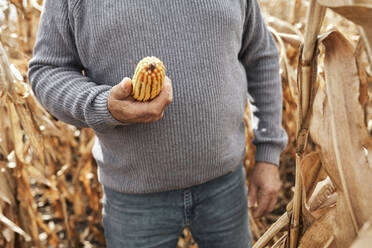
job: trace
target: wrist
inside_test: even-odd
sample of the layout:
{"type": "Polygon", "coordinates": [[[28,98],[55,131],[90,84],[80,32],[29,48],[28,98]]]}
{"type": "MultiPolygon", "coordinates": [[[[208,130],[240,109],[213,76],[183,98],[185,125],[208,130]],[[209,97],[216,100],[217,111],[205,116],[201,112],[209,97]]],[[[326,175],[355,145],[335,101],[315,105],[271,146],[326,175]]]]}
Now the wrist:
{"type": "Polygon", "coordinates": [[[274,167],[278,168],[278,165],[273,163],[261,161],[255,161],[255,166],[261,166],[274,167]]]}

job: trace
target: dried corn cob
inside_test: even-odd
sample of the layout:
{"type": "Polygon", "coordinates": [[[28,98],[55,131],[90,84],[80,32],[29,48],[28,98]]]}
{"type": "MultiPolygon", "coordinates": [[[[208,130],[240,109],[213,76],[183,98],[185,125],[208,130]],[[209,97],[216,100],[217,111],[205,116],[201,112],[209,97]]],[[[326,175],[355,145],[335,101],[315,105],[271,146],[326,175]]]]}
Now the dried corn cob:
{"type": "Polygon", "coordinates": [[[165,67],[161,60],[155,57],[146,57],[139,62],[132,80],[133,86],[133,98],[139,101],[148,101],[153,99],[159,94],[163,87],[165,78],[165,67]]]}

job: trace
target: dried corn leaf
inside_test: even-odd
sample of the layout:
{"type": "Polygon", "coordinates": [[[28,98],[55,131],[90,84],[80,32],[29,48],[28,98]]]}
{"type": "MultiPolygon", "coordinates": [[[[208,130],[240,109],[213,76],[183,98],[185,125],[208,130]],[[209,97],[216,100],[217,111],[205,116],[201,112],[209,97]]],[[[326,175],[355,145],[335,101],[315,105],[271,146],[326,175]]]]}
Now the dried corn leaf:
{"type": "Polygon", "coordinates": [[[304,188],[306,195],[304,196],[306,196],[304,200],[308,201],[312,194],[316,186],[317,182],[318,182],[326,178],[327,176],[321,165],[320,160],[319,153],[317,152],[311,152],[305,156],[301,162],[301,175],[303,180],[304,188]]]}
{"type": "Polygon", "coordinates": [[[328,200],[328,196],[333,192],[326,191],[327,187],[322,187],[327,177],[327,175],[320,162],[319,152],[309,152],[301,161],[301,175],[303,184],[302,211],[302,216],[304,229],[308,228],[324,214],[329,210],[323,210],[317,211],[324,202],[328,200]]]}
{"type": "Polygon", "coordinates": [[[371,1],[367,0],[317,0],[319,4],[329,8],[345,17],[355,23],[362,26],[367,25],[372,26],[371,20],[372,12],[372,5],[371,1]]]}
{"type": "Polygon", "coordinates": [[[279,238],[277,242],[275,243],[274,244],[271,248],[285,248],[286,246],[285,247],[287,240],[288,236],[289,235],[285,234],[280,238],[279,238]]]}
{"type": "Polygon", "coordinates": [[[372,222],[369,222],[365,224],[360,231],[358,237],[353,243],[351,247],[352,248],[370,248],[372,243],[372,222]]]}
{"type": "Polygon", "coordinates": [[[27,240],[25,241],[31,241],[31,237],[20,228],[13,222],[3,215],[1,211],[0,212],[0,221],[13,231],[20,234],[21,235],[27,240]]]}
{"type": "MultiPolygon", "coordinates": [[[[335,193],[335,188],[332,182],[329,177],[328,177],[323,180],[315,184],[316,186],[312,195],[308,202],[309,208],[310,211],[313,212],[322,207],[325,202],[329,201],[329,200],[335,193]]],[[[337,201],[333,202],[336,203],[336,202],[337,201]]]]}
{"type": "Polygon", "coordinates": [[[5,174],[4,172],[0,174],[0,199],[10,205],[14,205],[15,203],[14,197],[11,188],[8,183],[6,176],[5,178],[5,174]]]}
{"type": "Polygon", "coordinates": [[[368,0],[318,0],[318,2],[324,6],[330,8],[337,13],[343,16],[356,24],[361,26],[359,31],[365,43],[368,56],[372,66],[372,20],[371,22],[372,14],[372,2],[368,0]]]}
{"type": "Polygon", "coordinates": [[[11,67],[10,66],[6,53],[1,42],[0,43],[0,105],[1,107],[4,103],[5,96],[10,92],[12,91],[13,86],[10,82],[11,82],[12,77],[9,70],[7,68],[11,67]]]}
{"type": "Polygon", "coordinates": [[[299,243],[298,248],[308,248],[321,247],[325,247],[325,245],[328,241],[333,235],[333,227],[335,224],[335,208],[329,208],[327,212],[324,214],[306,230],[301,239],[299,243]]]}
{"type": "Polygon", "coordinates": [[[44,143],[39,129],[36,127],[29,108],[22,105],[16,105],[16,110],[22,124],[23,129],[26,136],[28,137],[35,152],[35,154],[40,160],[43,166],[45,164],[44,151],[44,143]]]}
{"type": "Polygon", "coordinates": [[[20,161],[25,162],[24,153],[23,130],[22,132],[22,130],[19,118],[16,112],[16,109],[13,103],[8,103],[7,110],[8,108],[9,113],[8,115],[10,119],[11,126],[12,136],[14,143],[15,149],[15,153],[17,157],[20,161]]]}
{"type": "Polygon", "coordinates": [[[353,47],[345,37],[337,31],[332,31],[325,36],[322,41],[325,47],[325,62],[326,90],[319,88],[314,104],[313,114],[310,127],[311,138],[320,146],[322,163],[337,189],[338,193],[336,216],[336,225],[334,231],[336,244],[340,247],[347,247],[355,238],[358,230],[372,214],[372,182],[372,170],[369,166],[369,160],[365,153],[371,151],[372,145],[370,138],[364,123],[364,115],[359,100],[359,90],[360,84],[356,62],[353,52],[353,47]],[[360,187],[361,182],[364,186],[360,187]]]}

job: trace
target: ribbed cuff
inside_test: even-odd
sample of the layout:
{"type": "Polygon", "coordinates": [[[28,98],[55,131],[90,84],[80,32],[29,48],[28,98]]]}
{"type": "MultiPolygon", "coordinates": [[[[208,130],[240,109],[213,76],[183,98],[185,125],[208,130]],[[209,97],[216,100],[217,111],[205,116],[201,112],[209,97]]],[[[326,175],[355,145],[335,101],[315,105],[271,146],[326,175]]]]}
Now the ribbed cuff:
{"type": "Polygon", "coordinates": [[[112,128],[116,126],[123,125],[129,125],[114,118],[108,109],[107,104],[109,94],[110,90],[107,90],[97,95],[93,104],[92,105],[93,108],[88,119],[88,123],[94,130],[99,132],[103,132],[107,129],[112,128]]]}
{"type": "Polygon", "coordinates": [[[258,162],[265,162],[274,164],[279,166],[281,150],[280,146],[269,144],[257,144],[256,147],[255,161],[258,162]]]}

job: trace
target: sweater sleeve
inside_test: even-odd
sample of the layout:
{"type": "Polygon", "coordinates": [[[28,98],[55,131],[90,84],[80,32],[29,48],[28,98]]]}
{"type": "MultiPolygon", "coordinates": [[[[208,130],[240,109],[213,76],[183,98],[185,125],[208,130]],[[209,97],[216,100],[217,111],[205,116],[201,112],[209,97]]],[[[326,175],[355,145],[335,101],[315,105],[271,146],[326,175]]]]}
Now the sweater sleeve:
{"type": "Polygon", "coordinates": [[[29,63],[28,78],[34,93],[36,97],[47,110],[53,115],[64,122],[80,127],[89,127],[99,132],[103,132],[109,128],[124,124],[114,118],[109,111],[107,107],[107,100],[111,86],[107,85],[98,85],[89,78],[83,75],[83,67],[80,61],[74,41],[73,32],[70,24],[69,13],[70,3],[66,0],[46,0],[42,12],[34,50],[34,55],[29,63]]]}
{"type": "Polygon", "coordinates": [[[259,119],[258,127],[254,131],[254,138],[253,142],[256,147],[256,153],[255,160],[258,162],[267,162],[279,165],[280,154],[288,142],[288,137],[281,125],[282,115],[282,93],[281,80],[279,70],[279,59],[277,47],[272,36],[267,29],[266,25],[261,14],[257,0],[247,0],[246,15],[243,37],[242,47],[239,56],[240,60],[244,66],[246,71],[248,84],[248,93],[253,97],[253,104],[258,108],[254,113],[259,119]]]}

